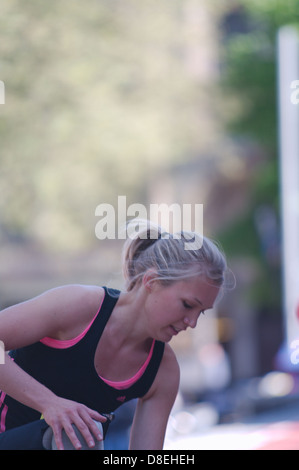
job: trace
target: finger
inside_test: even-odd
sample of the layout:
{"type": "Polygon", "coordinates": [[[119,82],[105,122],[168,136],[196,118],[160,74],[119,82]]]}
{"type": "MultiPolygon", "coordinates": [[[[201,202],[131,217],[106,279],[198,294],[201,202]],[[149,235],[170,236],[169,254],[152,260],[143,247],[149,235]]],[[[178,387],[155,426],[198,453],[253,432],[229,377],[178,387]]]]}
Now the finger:
{"type": "Polygon", "coordinates": [[[102,440],[103,436],[97,425],[95,421],[94,421],[88,416],[87,416],[83,419],[76,419],[74,424],[75,424],[79,432],[86,442],[88,446],[89,447],[93,447],[95,446],[95,442],[93,436],[95,436],[97,440],[102,440]]]}
{"type": "Polygon", "coordinates": [[[93,419],[97,421],[99,421],[103,423],[107,421],[107,417],[101,414],[94,410],[88,408],[87,410],[89,414],[89,416],[93,419]]]}
{"type": "Polygon", "coordinates": [[[64,448],[62,440],[62,431],[60,427],[54,426],[52,427],[54,439],[58,450],[64,450],[64,448]]]}
{"type": "Polygon", "coordinates": [[[89,412],[84,410],[82,411],[81,411],[80,415],[82,419],[90,431],[96,439],[100,441],[103,440],[103,434],[102,429],[101,422],[91,417],[89,412]]]}
{"type": "Polygon", "coordinates": [[[89,427],[89,428],[93,435],[98,441],[102,441],[103,439],[103,429],[100,421],[92,420],[88,423],[89,427]]]}
{"type": "MultiPolygon", "coordinates": [[[[74,448],[78,450],[82,448],[82,445],[71,423],[67,423],[64,427],[64,430],[73,446],[74,446],[74,448]]],[[[78,429],[80,425],[76,425],[78,429]]],[[[79,431],[80,433],[82,432],[80,431],[79,431]]]]}

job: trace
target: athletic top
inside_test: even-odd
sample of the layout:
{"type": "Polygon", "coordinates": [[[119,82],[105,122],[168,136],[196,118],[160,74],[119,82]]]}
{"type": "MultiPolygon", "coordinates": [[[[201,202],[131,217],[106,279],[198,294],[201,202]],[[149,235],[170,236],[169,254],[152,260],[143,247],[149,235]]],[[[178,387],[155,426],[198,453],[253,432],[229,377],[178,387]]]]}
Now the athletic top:
{"type": "MultiPolygon", "coordinates": [[[[120,295],[120,291],[104,287],[105,294],[98,312],[86,329],[74,339],[63,341],[47,338],[28,346],[14,350],[9,353],[12,359],[29,374],[56,394],[61,397],[79,402],[101,413],[109,413],[114,411],[125,402],[133,399],[142,397],[147,393],[154,381],[162,359],[165,345],[159,341],[153,340],[152,346],[146,361],[137,373],[130,379],[120,382],[108,381],[97,374],[94,364],[94,359],[97,346],[101,336],[120,295]]],[[[0,391],[0,432],[40,419],[40,413],[33,409],[23,405],[4,393],[0,391]]]]}

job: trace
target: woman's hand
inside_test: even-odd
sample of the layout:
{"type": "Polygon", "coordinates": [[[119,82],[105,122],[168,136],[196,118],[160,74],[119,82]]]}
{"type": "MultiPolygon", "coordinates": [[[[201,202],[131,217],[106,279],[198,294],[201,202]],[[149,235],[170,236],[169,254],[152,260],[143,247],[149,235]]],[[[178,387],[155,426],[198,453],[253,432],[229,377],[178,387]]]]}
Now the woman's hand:
{"type": "Polygon", "coordinates": [[[95,411],[82,404],[73,401],[58,397],[55,397],[52,402],[46,406],[42,413],[45,420],[53,430],[54,437],[58,450],[63,450],[62,435],[62,430],[64,430],[69,438],[75,449],[81,449],[81,444],[72,426],[73,423],[82,435],[89,447],[93,447],[95,444],[95,439],[101,441],[103,437],[94,421],[106,422],[107,418],[95,411]]]}

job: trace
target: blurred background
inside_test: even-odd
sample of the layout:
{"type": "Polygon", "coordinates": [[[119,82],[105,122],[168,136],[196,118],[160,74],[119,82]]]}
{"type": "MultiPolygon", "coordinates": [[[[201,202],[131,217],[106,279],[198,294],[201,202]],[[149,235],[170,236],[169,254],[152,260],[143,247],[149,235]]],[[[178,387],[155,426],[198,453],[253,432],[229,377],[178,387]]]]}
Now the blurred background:
{"type": "MultiPolygon", "coordinates": [[[[181,366],[181,388],[169,422],[165,444],[168,449],[235,448],[299,448],[299,391],[297,369],[286,354],[286,317],[294,312],[285,312],[282,203],[279,120],[277,34],[281,27],[291,24],[295,30],[299,23],[298,0],[142,0],[97,0],[81,1],[0,0],[0,80],[5,84],[5,104],[0,104],[0,308],[28,299],[56,285],[71,283],[99,284],[122,288],[120,256],[123,240],[100,240],[95,236],[96,208],[101,203],[111,204],[117,213],[118,196],[125,195],[128,204],[203,204],[204,233],[221,243],[237,281],[236,289],[228,292],[219,306],[200,320],[196,330],[177,337],[171,342],[181,366]]],[[[134,402],[119,412],[106,447],[113,449],[126,449],[131,416],[134,406],[134,402]]]]}

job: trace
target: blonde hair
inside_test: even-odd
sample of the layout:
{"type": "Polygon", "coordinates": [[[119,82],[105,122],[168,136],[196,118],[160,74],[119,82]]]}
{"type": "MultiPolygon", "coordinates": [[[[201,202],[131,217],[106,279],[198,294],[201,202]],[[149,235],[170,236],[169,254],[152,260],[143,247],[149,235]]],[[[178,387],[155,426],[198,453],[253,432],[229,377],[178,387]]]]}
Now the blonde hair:
{"type": "Polygon", "coordinates": [[[172,234],[163,231],[161,227],[149,221],[138,221],[139,231],[125,241],[122,254],[123,264],[123,271],[125,282],[125,287],[127,291],[132,290],[142,279],[147,270],[153,269],[156,274],[153,279],[161,282],[161,284],[168,285],[174,282],[197,276],[203,277],[214,285],[225,288],[225,275],[228,269],[225,255],[217,244],[211,240],[197,233],[188,231],[183,231],[172,234]],[[186,249],[186,242],[190,243],[190,239],[194,240],[195,249],[186,249]]]}

